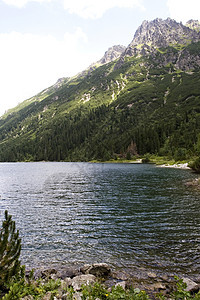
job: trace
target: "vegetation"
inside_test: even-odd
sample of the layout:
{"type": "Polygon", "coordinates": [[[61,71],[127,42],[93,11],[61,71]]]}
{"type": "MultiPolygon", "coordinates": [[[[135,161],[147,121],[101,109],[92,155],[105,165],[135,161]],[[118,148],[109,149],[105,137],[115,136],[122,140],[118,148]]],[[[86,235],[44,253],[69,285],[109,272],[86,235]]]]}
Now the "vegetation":
{"type": "Polygon", "coordinates": [[[1,230],[0,235],[0,290],[4,292],[7,288],[12,277],[18,275],[20,270],[20,263],[19,259],[21,248],[21,240],[19,237],[19,232],[15,230],[15,223],[16,222],[12,221],[12,217],[10,215],[9,216],[7,211],[5,211],[5,220],[3,221],[1,230]]]}
{"type": "MultiPolygon", "coordinates": [[[[26,280],[24,275],[21,275],[20,279],[13,281],[10,286],[9,292],[5,294],[2,300],[18,300],[23,298],[26,299],[56,299],[62,299],[73,300],[75,295],[77,294],[72,287],[67,287],[63,288],[60,280],[54,280],[50,279],[45,281],[40,279],[36,280],[30,277],[26,280]],[[44,298],[47,294],[49,298],[44,298]],[[27,296],[28,298],[24,298],[27,296]]],[[[96,282],[94,285],[82,285],[82,288],[80,292],[80,296],[82,300],[94,300],[98,299],[103,300],[117,300],[121,299],[128,300],[148,300],[153,299],[146,292],[141,290],[137,288],[130,287],[129,289],[124,289],[120,286],[113,286],[111,290],[107,288],[101,283],[96,282]]],[[[164,294],[159,294],[155,297],[158,299],[164,300],[169,298],[175,300],[200,300],[200,293],[192,294],[186,290],[187,286],[181,279],[177,279],[177,283],[176,287],[172,293],[168,296],[164,296],[164,294]]]]}
{"type": "Polygon", "coordinates": [[[200,173],[200,157],[197,158],[192,162],[188,165],[197,173],[200,173]]]}

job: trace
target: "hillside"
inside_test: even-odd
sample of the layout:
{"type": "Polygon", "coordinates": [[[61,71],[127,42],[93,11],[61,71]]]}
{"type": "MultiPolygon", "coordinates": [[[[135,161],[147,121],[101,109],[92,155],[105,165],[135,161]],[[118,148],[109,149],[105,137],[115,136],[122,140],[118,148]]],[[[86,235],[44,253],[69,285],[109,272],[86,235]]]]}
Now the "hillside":
{"type": "Polygon", "coordinates": [[[128,47],[118,45],[108,49],[103,58],[73,78],[60,78],[55,85],[43,91],[37,95],[23,102],[15,108],[6,113],[0,120],[0,161],[49,160],[61,160],[70,161],[99,159],[104,160],[113,158],[152,153],[171,156],[177,159],[184,159],[200,153],[200,25],[198,21],[190,20],[184,25],[168,18],[167,20],[157,19],[150,22],[144,21],[138,29],[128,47]]]}

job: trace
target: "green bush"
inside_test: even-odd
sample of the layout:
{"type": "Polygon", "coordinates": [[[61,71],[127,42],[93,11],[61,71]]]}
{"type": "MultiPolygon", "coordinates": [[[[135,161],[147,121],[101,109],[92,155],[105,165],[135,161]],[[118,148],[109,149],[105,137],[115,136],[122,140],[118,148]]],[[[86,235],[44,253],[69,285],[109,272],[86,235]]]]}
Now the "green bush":
{"type": "Polygon", "coordinates": [[[150,161],[150,156],[151,155],[147,154],[142,158],[142,163],[149,163],[150,161]]]}
{"type": "Polygon", "coordinates": [[[9,283],[13,276],[17,276],[18,273],[19,275],[20,267],[20,263],[19,259],[21,248],[21,240],[19,237],[19,232],[15,230],[15,223],[16,222],[12,221],[12,216],[8,214],[7,209],[5,212],[5,220],[3,221],[1,230],[0,235],[0,290],[3,291],[7,290],[7,287],[9,283]]]}
{"type": "Polygon", "coordinates": [[[84,300],[88,299],[89,300],[101,299],[102,300],[115,300],[119,299],[130,300],[146,300],[150,299],[147,294],[143,291],[141,291],[138,289],[131,288],[126,290],[124,289],[120,286],[116,286],[112,287],[111,291],[109,291],[102,285],[98,283],[93,284],[95,285],[84,285],[82,288],[82,299],[84,300]]]}
{"type": "Polygon", "coordinates": [[[189,164],[189,167],[193,169],[196,173],[200,173],[200,158],[199,156],[196,160],[189,164]]]}
{"type": "Polygon", "coordinates": [[[187,150],[184,148],[178,148],[175,152],[174,157],[175,161],[182,161],[186,159],[187,157],[187,150]]]}

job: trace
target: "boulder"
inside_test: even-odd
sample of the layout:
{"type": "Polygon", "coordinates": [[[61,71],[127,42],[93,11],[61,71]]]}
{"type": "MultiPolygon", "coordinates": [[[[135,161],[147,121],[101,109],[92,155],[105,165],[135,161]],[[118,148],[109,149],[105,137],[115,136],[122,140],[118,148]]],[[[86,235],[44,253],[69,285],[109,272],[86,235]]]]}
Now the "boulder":
{"type": "Polygon", "coordinates": [[[51,278],[51,276],[57,274],[57,270],[52,268],[48,269],[39,269],[35,270],[34,275],[34,279],[43,278],[41,279],[51,278]]]}
{"type": "Polygon", "coordinates": [[[90,265],[85,265],[80,269],[83,274],[91,274],[96,276],[97,277],[101,277],[105,278],[106,277],[111,273],[111,269],[110,268],[107,264],[103,263],[98,263],[90,265]]]}
{"type": "Polygon", "coordinates": [[[75,291],[77,291],[81,290],[81,286],[83,285],[87,285],[94,284],[96,280],[96,277],[95,276],[91,274],[86,274],[88,275],[80,275],[73,278],[71,282],[71,285],[75,291]]]}
{"type": "Polygon", "coordinates": [[[149,278],[154,279],[158,276],[156,274],[152,272],[148,272],[147,274],[149,278]]]}
{"type": "Polygon", "coordinates": [[[167,289],[166,288],[166,287],[163,283],[159,282],[152,284],[151,287],[152,290],[158,290],[159,291],[167,289]]]}
{"type": "Polygon", "coordinates": [[[76,276],[81,275],[80,271],[79,270],[79,269],[71,267],[68,267],[64,268],[60,270],[59,270],[58,274],[57,274],[59,278],[63,279],[68,278],[72,278],[76,276]]]}
{"type": "Polygon", "coordinates": [[[71,286],[72,280],[70,277],[66,277],[64,280],[64,282],[65,282],[67,287],[71,286]]]}
{"type": "Polygon", "coordinates": [[[198,284],[190,279],[188,278],[182,278],[183,282],[187,284],[187,286],[186,291],[191,292],[198,292],[200,288],[198,284]]]}
{"type": "Polygon", "coordinates": [[[112,278],[124,281],[128,280],[130,277],[131,276],[123,271],[114,271],[116,272],[112,272],[112,275],[111,273],[112,278]]]}
{"type": "Polygon", "coordinates": [[[121,281],[117,283],[116,282],[115,287],[120,286],[125,290],[126,286],[126,281],[121,281]]]}

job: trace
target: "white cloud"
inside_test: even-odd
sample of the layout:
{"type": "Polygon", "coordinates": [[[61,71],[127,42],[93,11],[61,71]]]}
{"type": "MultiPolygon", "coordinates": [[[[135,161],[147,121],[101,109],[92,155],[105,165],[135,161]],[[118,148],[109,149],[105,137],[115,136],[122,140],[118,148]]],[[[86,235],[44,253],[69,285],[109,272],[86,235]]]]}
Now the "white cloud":
{"type": "Polygon", "coordinates": [[[8,5],[12,5],[20,8],[24,7],[27,3],[32,2],[40,2],[38,3],[47,2],[51,2],[51,0],[2,0],[8,5]]]}
{"type": "Polygon", "coordinates": [[[143,0],[3,0],[6,4],[15,6],[20,8],[24,7],[27,3],[33,2],[37,2],[41,3],[46,2],[54,2],[63,3],[65,9],[69,11],[69,13],[74,14],[76,14],[83,18],[88,19],[97,19],[101,17],[108,10],[116,7],[121,8],[134,8],[136,7],[142,9],[140,10],[144,10],[143,0]]]}
{"type": "Polygon", "coordinates": [[[17,104],[41,91],[56,82],[58,78],[75,75],[75,74],[89,66],[96,58],[89,53],[85,54],[81,54],[81,48],[87,40],[87,37],[81,28],[77,28],[74,33],[66,33],[62,40],[59,40],[52,36],[42,36],[30,34],[23,34],[15,32],[8,34],[0,34],[1,55],[0,56],[0,81],[1,85],[0,90],[0,97],[1,101],[0,110],[0,115],[9,108],[13,107],[17,104]]]}
{"type": "Polygon", "coordinates": [[[102,17],[103,14],[108,10],[112,8],[118,7],[121,8],[131,8],[138,7],[143,10],[144,10],[144,8],[143,3],[142,5],[143,0],[95,0],[75,0],[71,1],[67,0],[63,0],[64,2],[64,8],[73,14],[73,13],[78,15],[84,18],[96,19],[102,17]]]}
{"type": "Polygon", "coordinates": [[[200,19],[200,1],[198,0],[193,0],[187,1],[189,0],[167,0],[167,5],[169,9],[170,15],[170,17],[178,21],[182,21],[184,23],[189,20],[192,19],[200,19]]]}

